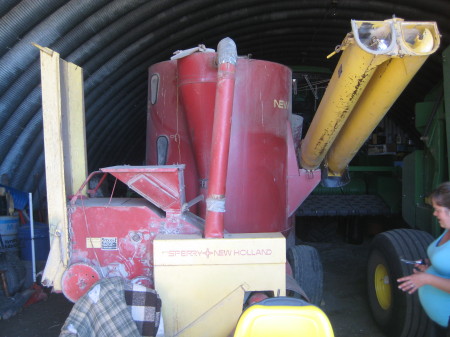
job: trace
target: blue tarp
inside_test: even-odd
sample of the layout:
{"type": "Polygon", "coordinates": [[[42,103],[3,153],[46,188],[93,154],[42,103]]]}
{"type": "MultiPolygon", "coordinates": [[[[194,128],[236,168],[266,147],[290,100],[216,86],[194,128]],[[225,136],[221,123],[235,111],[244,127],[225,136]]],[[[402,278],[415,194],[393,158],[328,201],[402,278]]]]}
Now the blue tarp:
{"type": "Polygon", "coordinates": [[[12,195],[14,203],[14,208],[18,210],[22,210],[27,206],[28,202],[28,194],[26,193],[4,185],[0,184],[0,187],[3,187],[12,195]]]}

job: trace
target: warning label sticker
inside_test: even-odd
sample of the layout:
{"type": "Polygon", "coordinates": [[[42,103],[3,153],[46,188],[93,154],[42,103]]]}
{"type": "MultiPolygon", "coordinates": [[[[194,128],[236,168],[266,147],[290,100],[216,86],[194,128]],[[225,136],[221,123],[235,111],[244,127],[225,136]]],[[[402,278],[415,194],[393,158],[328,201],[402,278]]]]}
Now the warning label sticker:
{"type": "Polygon", "coordinates": [[[86,248],[95,248],[103,250],[118,250],[118,241],[117,237],[87,237],[86,240],[86,248]]]}
{"type": "Polygon", "coordinates": [[[101,249],[104,250],[118,250],[118,242],[117,237],[102,237],[101,240],[101,249]]]}

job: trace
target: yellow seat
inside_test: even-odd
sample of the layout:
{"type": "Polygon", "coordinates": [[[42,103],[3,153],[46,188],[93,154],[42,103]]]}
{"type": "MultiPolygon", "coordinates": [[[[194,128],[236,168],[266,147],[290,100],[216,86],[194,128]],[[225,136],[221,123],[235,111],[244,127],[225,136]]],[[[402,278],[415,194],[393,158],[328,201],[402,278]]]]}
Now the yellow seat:
{"type": "Polygon", "coordinates": [[[280,337],[335,337],[333,332],[329,319],[321,309],[304,301],[291,298],[271,298],[251,306],[243,312],[239,320],[233,337],[271,337],[275,336],[280,337]]]}

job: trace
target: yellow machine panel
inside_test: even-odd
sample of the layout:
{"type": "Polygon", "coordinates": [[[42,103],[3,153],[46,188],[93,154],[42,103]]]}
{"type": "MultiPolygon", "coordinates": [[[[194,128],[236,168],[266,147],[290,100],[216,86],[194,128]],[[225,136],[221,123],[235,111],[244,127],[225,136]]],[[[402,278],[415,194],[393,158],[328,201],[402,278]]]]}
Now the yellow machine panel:
{"type": "Polygon", "coordinates": [[[279,233],[260,234],[230,234],[221,239],[206,239],[193,235],[166,235],[157,237],[154,242],[155,287],[162,300],[162,311],[166,336],[224,337],[232,333],[242,312],[245,291],[271,291],[276,296],[284,296],[286,284],[285,270],[286,256],[285,238],[279,233]]]}

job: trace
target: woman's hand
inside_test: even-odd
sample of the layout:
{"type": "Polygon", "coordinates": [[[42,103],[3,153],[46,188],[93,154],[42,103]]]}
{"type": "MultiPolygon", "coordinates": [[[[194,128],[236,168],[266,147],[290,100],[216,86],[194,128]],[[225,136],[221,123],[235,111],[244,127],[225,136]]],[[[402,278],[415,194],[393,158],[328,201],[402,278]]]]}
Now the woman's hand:
{"type": "MultiPolygon", "coordinates": [[[[398,279],[399,284],[398,288],[403,291],[412,294],[419,288],[424,285],[427,284],[427,280],[429,275],[421,271],[413,270],[414,273],[408,276],[403,277],[398,279]]],[[[416,265],[418,269],[422,269],[419,267],[424,267],[424,271],[429,266],[421,265],[416,265]]]]}
{"type": "Polygon", "coordinates": [[[413,269],[414,272],[425,272],[428,268],[428,266],[426,265],[420,265],[416,264],[413,269]]]}

